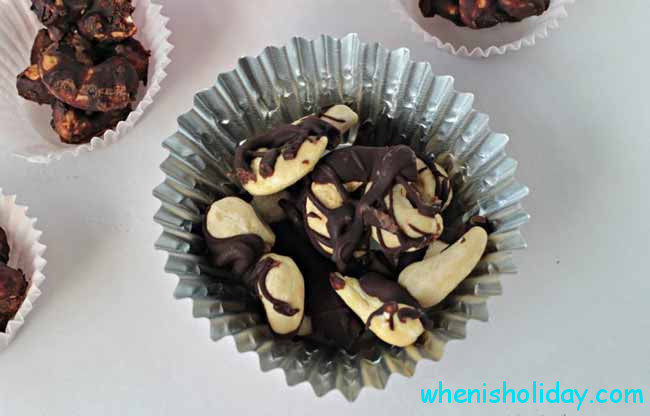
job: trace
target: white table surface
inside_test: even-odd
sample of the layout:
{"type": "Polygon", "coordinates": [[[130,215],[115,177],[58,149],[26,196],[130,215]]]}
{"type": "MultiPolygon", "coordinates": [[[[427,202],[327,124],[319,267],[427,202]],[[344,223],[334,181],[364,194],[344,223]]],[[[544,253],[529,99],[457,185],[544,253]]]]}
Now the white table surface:
{"type": "Polygon", "coordinates": [[[582,0],[570,9],[570,19],[537,46],[501,58],[479,61],[455,58],[424,43],[390,12],[387,0],[166,0],[164,11],[171,19],[174,62],[154,105],[126,139],[108,149],[46,166],[32,165],[6,154],[0,155],[0,187],[31,207],[48,246],[45,291],[13,345],[0,355],[0,416],[18,416],[239,414],[280,415],[376,415],[417,414],[474,415],[576,415],[575,405],[423,405],[419,389],[436,387],[440,380],[449,388],[499,387],[503,381],[516,388],[528,387],[535,381],[581,389],[643,388],[645,405],[588,405],[579,413],[590,415],[650,415],[649,300],[650,216],[650,103],[648,3],[644,0],[582,0]],[[476,107],[490,114],[493,129],[510,134],[509,152],[520,161],[519,179],[533,190],[525,204],[533,220],[524,230],[530,249],[516,255],[521,274],[504,279],[504,296],[490,301],[490,323],[470,322],[466,340],[449,344],[441,363],[421,362],[413,379],[393,376],[386,391],[364,390],[356,403],[348,404],[338,392],[317,400],[308,384],[287,388],[281,371],[261,374],[255,354],[238,354],[230,338],[214,344],[209,337],[208,321],[192,318],[190,302],[172,299],[176,278],[162,272],[166,256],[152,247],[161,230],[151,219],[159,205],[150,192],[164,177],[157,167],[167,155],[159,143],[176,129],[176,116],[189,109],[194,92],[211,84],[218,73],[231,69],[239,56],[257,54],[267,44],[284,44],[293,34],[314,37],[324,32],[338,36],[357,31],[363,40],[380,41],[390,48],[409,46],[414,59],[430,61],[436,73],[455,75],[458,90],[476,93],[476,107]]]}

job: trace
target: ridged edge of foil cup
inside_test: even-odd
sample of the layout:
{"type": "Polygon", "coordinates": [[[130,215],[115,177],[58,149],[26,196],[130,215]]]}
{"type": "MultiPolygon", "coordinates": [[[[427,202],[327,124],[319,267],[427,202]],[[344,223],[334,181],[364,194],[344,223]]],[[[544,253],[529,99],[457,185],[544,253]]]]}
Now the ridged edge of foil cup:
{"type": "Polygon", "coordinates": [[[135,107],[126,120],[119,122],[115,129],[107,131],[100,137],[94,137],[88,144],[72,145],[61,143],[56,137],[56,133],[49,130],[49,126],[34,126],[34,114],[41,113],[47,110],[33,103],[28,102],[18,95],[16,89],[16,75],[25,69],[29,63],[29,55],[35,35],[43,26],[30,9],[30,2],[26,0],[0,0],[0,14],[2,15],[0,29],[0,52],[5,59],[4,63],[0,65],[0,132],[5,138],[0,147],[29,162],[46,164],[69,157],[77,157],[84,153],[107,147],[115,143],[125,136],[143,116],[145,111],[152,103],[167,75],[166,69],[171,62],[169,55],[173,48],[168,39],[172,32],[166,27],[169,19],[162,15],[162,6],[154,3],[150,0],[132,0],[136,9],[133,16],[139,30],[135,37],[151,52],[149,81],[135,107]]]}
{"type": "MultiPolygon", "coordinates": [[[[560,28],[560,21],[568,18],[567,6],[573,4],[576,0],[552,0],[550,7],[543,15],[538,17],[532,29],[526,36],[504,43],[487,47],[473,47],[458,43],[452,42],[426,30],[414,20],[405,7],[402,0],[389,0],[391,10],[400,16],[400,20],[410,25],[411,31],[419,36],[427,43],[433,43],[436,47],[453,55],[468,58],[481,59],[505,54],[536,45],[539,40],[549,37],[551,30],[560,28]]],[[[498,30],[498,27],[483,30],[498,30]]],[[[505,23],[501,25],[519,24],[517,23],[505,23]]],[[[458,30],[470,30],[466,28],[458,28],[458,30]]],[[[409,2],[418,0],[405,0],[409,2]]],[[[442,19],[440,16],[435,19],[442,19]]]]}
{"type": "Polygon", "coordinates": [[[391,373],[413,376],[417,361],[422,359],[441,360],[446,342],[465,338],[467,320],[488,320],[486,299],[501,293],[500,275],[517,272],[510,252],[527,246],[518,229],[530,218],[519,203],[530,191],[513,178],[518,163],[504,153],[508,136],[489,131],[488,116],[473,109],[473,94],[455,92],[452,77],[434,75],[429,63],[411,61],[409,49],[389,50],[377,43],[362,43],[355,33],[339,39],[324,35],[314,40],[295,37],[284,47],[267,47],[259,56],[242,58],[235,70],[219,75],[214,86],[195,95],[193,109],[178,118],[179,130],[162,144],[170,153],[161,166],[166,178],[152,193],[162,203],[154,219],[164,230],[154,246],[169,253],[164,271],[179,276],[175,297],[193,299],[193,316],[210,319],[212,340],[232,336],[239,352],[256,351],[263,371],[282,368],[289,386],[308,381],[318,397],[337,389],[350,401],[355,400],[363,387],[385,388],[391,373]],[[202,213],[215,199],[238,192],[239,187],[229,179],[234,149],[239,141],[264,131],[275,125],[292,121],[334,103],[346,103],[356,110],[378,145],[405,143],[420,151],[433,152],[450,171],[458,194],[453,208],[457,222],[479,213],[488,217],[497,225],[497,232],[490,236],[488,251],[474,271],[445,301],[445,307],[431,314],[440,325],[426,334],[421,345],[402,348],[379,345],[373,350],[372,359],[353,356],[339,350],[330,358],[325,349],[307,347],[304,343],[274,338],[258,306],[252,305],[245,289],[232,281],[228,273],[212,267],[203,255],[205,247],[201,231],[202,213]]]}
{"type": "Polygon", "coordinates": [[[4,195],[0,188],[0,225],[6,232],[11,250],[9,261],[9,266],[23,271],[29,284],[28,290],[24,301],[13,319],[9,321],[5,333],[0,332],[0,351],[4,350],[16,336],[19,330],[24,324],[26,318],[33,308],[34,304],[41,294],[40,286],[46,278],[42,271],[47,263],[43,256],[47,246],[40,243],[42,232],[34,228],[36,220],[27,216],[27,207],[16,204],[16,195],[4,195]]]}

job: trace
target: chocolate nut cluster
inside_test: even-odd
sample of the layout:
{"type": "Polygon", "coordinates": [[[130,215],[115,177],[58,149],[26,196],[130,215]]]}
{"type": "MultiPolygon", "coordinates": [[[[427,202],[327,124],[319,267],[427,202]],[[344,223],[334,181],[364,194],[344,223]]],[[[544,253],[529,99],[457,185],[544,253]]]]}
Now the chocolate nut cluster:
{"type": "Polygon", "coordinates": [[[517,22],[529,17],[542,14],[550,7],[550,0],[420,0],[419,5],[424,17],[433,17],[438,15],[451,21],[459,26],[466,26],[473,29],[479,29],[491,27],[504,22],[517,22]]]}
{"type": "Polygon", "coordinates": [[[150,53],[133,37],[137,30],[132,18],[133,7],[130,0],[32,0],[32,9],[46,28],[39,31],[34,41],[30,57],[30,66],[17,76],[17,88],[19,95],[30,101],[52,106],[52,127],[64,143],[73,144],[85,143],[113,128],[121,121],[126,119],[131,111],[131,104],[136,98],[140,82],[146,85],[150,53]]]}
{"type": "Polygon", "coordinates": [[[0,230],[0,332],[5,332],[7,324],[14,317],[24,300],[27,292],[28,284],[23,273],[8,266],[10,250],[6,233],[1,227],[0,230]]]}
{"type": "Polygon", "coordinates": [[[486,219],[479,217],[454,229],[445,230],[444,213],[453,201],[453,192],[447,172],[435,162],[404,145],[377,147],[343,144],[345,135],[359,123],[358,115],[346,105],[335,105],[318,114],[309,116],[239,143],[234,156],[234,174],[245,192],[217,200],[206,210],[203,231],[210,260],[216,267],[230,271],[259,301],[271,328],[278,335],[304,338],[320,344],[332,345],[354,352],[371,343],[380,341],[403,348],[418,341],[426,329],[432,325],[426,310],[441,303],[475,268],[486,249],[490,227],[486,219]]]}

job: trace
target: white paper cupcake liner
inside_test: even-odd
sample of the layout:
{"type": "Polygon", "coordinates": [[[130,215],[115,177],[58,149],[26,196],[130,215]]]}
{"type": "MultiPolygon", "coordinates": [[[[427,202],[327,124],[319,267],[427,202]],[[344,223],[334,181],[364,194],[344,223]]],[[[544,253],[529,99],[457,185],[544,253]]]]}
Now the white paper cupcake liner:
{"type": "MultiPolygon", "coordinates": [[[[519,229],[530,218],[520,203],[529,190],[514,178],[517,162],[505,153],[508,136],[490,131],[488,116],[473,109],[473,95],[455,91],[452,77],[435,75],[429,63],[413,62],[407,49],[389,50],[376,43],[363,43],[353,34],[340,39],[324,36],[312,41],[295,37],[285,47],[267,47],[259,56],[242,58],[234,71],[220,74],[214,87],[195,94],[193,109],[179,117],[179,130],[162,144],[171,154],[160,166],[167,178],[153,192],[162,204],[154,219],[164,230],[155,247],[168,253],[165,270],[180,277],[175,293],[176,298],[191,298],[194,303],[194,316],[210,319],[210,335],[214,341],[232,336],[239,352],[254,351],[259,355],[261,370],[283,369],[289,386],[309,381],[318,397],[337,389],[349,400],[355,400],[363,387],[384,388],[393,372],[412,377],[418,360],[441,360],[447,341],[465,338],[465,325],[470,319],[488,320],[487,299],[501,293],[500,276],[517,271],[510,251],[526,248],[519,229]],[[472,215],[484,215],[495,225],[496,231],[490,235],[488,249],[477,267],[441,305],[427,312],[436,324],[432,330],[426,332],[422,343],[403,348],[392,347],[380,343],[361,354],[351,355],[343,350],[275,337],[256,301],[252,302],[247,290],[231,278],[226,271],[214,268],[206,255],[202,228],[203,214],[214,200],[236,193],[240,186],[232,181],[232,158],[237,143],[283,123],[287,123],[336,103],[345,103],[358,113],[364,129],[378,146],[404,144],[437,158],[450,172],[456,198],[448,211],[450,223],[466,222],[472,215]]],[[[356,132],[351,132],[350,141],[356,139],[356,132]]]]}
{"type": "Polygon", "coordinates": [[[83,153],[107,147],[124,137],[142,116],[160,89],[160,84],[166,76],[165,68],[171,63],[169,54],[173,47],[167,40],[171,33],[166,26],[169,19],[161,14],[162,7],[149,0],[132,0],[136,8],[133,17],[139,30],[135,37],[151,52],[148,85],[140,89],[137,104],[126,120],[119,123],[114,130],[106,131],[102,137],[95,137],[88,144],[74,145],[64,144],[50,127],[51,111],[49,106],[40,106],[24,99],[16,93],[16,76],[29,65],[29,56],[35,35],[43,26],[30,9],[31,2],[27,0],[0,0],[0,54],[3,58],[0,63],[0,149],[35,163],[48,163],[69,156],[76,157],[83,153]]]}
{"type": "Polygon", "coordinates": [[[34,302],[42,295],[39,287],[45,279],[43,272],[46,262],[42,256],[47,247],[39,242],[42,232],[33,228],[36,220],[27,216],[27,207],[16,205],[16,196],[5,196],[0,188],[0,225],[6,232],[10,248],[9,266],[23,271],[29,284],[26,297],[14,318],[10,320],[4,333],[0,332],[0,352],[7,347],[23,325],[27,316],[33,308],[34,302]]]}
{"type": "Polygon", "coordinates": [[[495,55],[503,55],[511,51],[516,51],[524,47],[536,45],[537,41],[548,37],[550,29],[557,29],[561,20],[568,17],[566,6],[575,2],[575,0],[552,0],[549,8],[543,15],[531,17],[515,23],[504,23],[491,28],[476,30],[457,26],[450,21],[439,16],[432,18],[425,18],[420,11],[418,4],[419,0],[389,0],[393,11],[399,15],[402,21],[410,25],[412,31],[423,38],[425,42],[433,43],[437,48],[444,50],[454,55],[470,58],[485,58],[495,55]]]}

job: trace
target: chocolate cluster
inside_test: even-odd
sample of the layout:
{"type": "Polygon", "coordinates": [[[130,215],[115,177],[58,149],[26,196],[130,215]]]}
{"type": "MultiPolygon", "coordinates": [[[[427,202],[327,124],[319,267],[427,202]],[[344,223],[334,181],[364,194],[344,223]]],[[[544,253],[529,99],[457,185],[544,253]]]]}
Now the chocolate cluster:
{"type": "Polygon", "coordinates": [[[52,127],[64,143],[73,144],[85,143],[111,129],[127,118],[141,82],[146,85],[150,53],[133,37],[137,30],[132,18],[133,7],[130,0],[32,0],[32,9],[46,28],[39,31],[34,41],[30,57],[30,66],[17,76],[17,88],[19,95],[30,101],[52,106],[52,127]]]}
{"type": "Polygon", "coordinates": [[[0,227],[0,332],[5,332],[7,324],[15,315],[23,302],[27,292],[28,284],[23,273],[19,270],[12,269],[8,265],[10,251],[7,236],[4,230],[0,227]]]}
{"type": "Polygon", "coordinates": [[[453,194],[450,178],[442,167],[404,145],[381,147],[342,144],[344,135],[358,123],[358,115],[345,105],[336,105],[319,114],[309,116],[240,143],[235,153],[234,172],[245,193],[216,200],[206,211],[203,232],[209,257],[215,266],[233,272],[261,303],[272,331],[283,336],[298,336],[320,344],[333,345],[355,353],[369,343],[384,342],[401,348],[415,343],[431,323],[424,310],[442,302],[474,268],[481,258],[487,245],[487,221],[480,216],[448,233],[454,240],[445,240],[443,212],[452,204],[453,194]]]}
{"type": "Polygon", "coordinates": [[[420,0],[419,5],[424,17],[433,17],[437,15],[452,21],[459,26],[466,26],[473,29],[479,29],[491,27],[504,22],[517,22],[529,17],[542,14],[549,8],[550,0],[420,0]]]}

